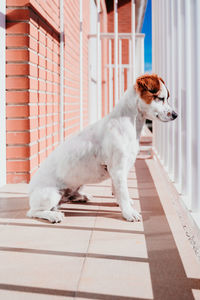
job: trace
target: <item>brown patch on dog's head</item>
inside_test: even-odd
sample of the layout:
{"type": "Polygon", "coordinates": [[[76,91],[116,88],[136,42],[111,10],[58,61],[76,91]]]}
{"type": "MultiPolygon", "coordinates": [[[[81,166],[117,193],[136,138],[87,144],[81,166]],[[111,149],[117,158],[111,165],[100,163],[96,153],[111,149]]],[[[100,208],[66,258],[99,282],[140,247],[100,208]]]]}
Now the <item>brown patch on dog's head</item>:
{"type": "Polygon", "coordinates": [[[146,74],[137,78],[136,82],[135,87],[136,92],[139,93],[140,97],[148,104],[149,104],[159,95],[160,89],[160,79],[164,84],[164,81],[159,77],[155,74],[149,75],[151,74],[146,74]]]}

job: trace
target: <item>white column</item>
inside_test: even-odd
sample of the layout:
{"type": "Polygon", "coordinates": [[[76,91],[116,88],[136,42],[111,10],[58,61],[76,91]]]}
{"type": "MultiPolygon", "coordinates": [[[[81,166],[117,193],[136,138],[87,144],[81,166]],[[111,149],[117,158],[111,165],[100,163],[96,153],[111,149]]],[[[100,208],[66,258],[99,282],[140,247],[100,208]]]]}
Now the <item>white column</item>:
{"type": "Polygon", "coordinates": [[[131,24],[132,40],[132,67],[131,65],[132,69],[132,85],[135,81],[135,69],[136,65],[135,60],[135,0],[132,0],[131,3],[131,24]]]}
{"type": "Polygon", "coordinates": [[[114,51],[115,57],[115,104],[117,103],[119,99],[118,90],[119,89],[118,82],[118,0],[113,0],[114,2],[114,31],[115,35],[114,42],[115,53],[114,51]]]}
{"type": "Polygon", "coordinates": [[[181,135],[181,144],[182,152],[181,150],[182,162],[181,178],[182,186],[182,194],[185,195],[187,191],[186,189],[187,185],[187,165],[186,161],[187,157],[186,147],[187,149],[186,140],[186,91],[186,87],[185,89],[186,83],[186,70],[185,61],[186,57],[185,48],[185,29],[186,31],[185,24],[185,8],[184,1],[180,0],[181,6],[181,46],[181,76],[180,78],[181,82],[181,116],[182,120],[181,135]]]}
{"type": "Polygon", "coordinates": [[[5,87],[6,89],[5,82],[5,78],[6,74],[5,69],[5,62],[6,58],[5,54],[6,44],[5,16],[6,12],[6,0],[1,0],[0,3],[0,42],[1,40],[0,47],[1,66],[0,71],[0,186],[2,186],[7,183],[6,182],[6,102],[5,87]]]}
{"type": "Polygon", "coordinates": [[[191,70],[191,30],[190,9],[190,2],[187,0],[185,0],[185,74],[186,78],[185,79],[186,107],[185,121],[186,125],[186,168],[187,172],[186,179],[186,188],[187,204],[190,209],[191,205],[191,201],[192,173],[192,169],[191,150],[192,144],[191,135],[192,137],[191,128],[191,122],[192,118],[191,109],[191,75],[192,77],[191,70]]]}
{"type": "Polygon", "coordinates": [[[82,0],[79,0],[80,8],[80,130],[84,129],[83,128],[83,19],[82,4],[82,0]]]}
{"type": "Polygon", "coordinates": [[[98,120],[100,120],[102,116],[102,107],[101,90],[101,49],[100,32],[100,0],[97,0],[97,97],[98,115],[98,120]]]}
{"type": "Polygon", "coordinates": [[[182,107],[181,109],[182,104],[181,93],[181,82],[182,66],[181,62],[182,52],[181,41],[182,35],[181,16],[181,1],[183,0],[177,0],[177,76],[178,80],[177,85],[177,95],[178,101],[177,103],[179,116],[177,120],[178,130],[178,152],[177,150],[178,156],[178,160],[177,183],[178,189],[181,193],[182,185],[181,175],[182,171],[182,142],[181,144],[182,136],[182,120],[181,115],[182,107]]]}
{"type": "Polygon", "coordinates": [[[127,70],[127,87],[131,86],[132,82],[133,84],[132,75],[132,64],[133,66],[132,61],[132,40],[130,39],[128,40],[129,46],[129,68],[127,70]]]}
{"type": "Polygon", "coordinates": [[[60,0],[60,103],[59,101],[60,107],[59,118],[60,136],[60,143],[62,143],[64,139],[64,4],[63,0],[60,0]]]}
{"type": "Polygon", "coordinates": [[[179,176],[179,162],[180,164],[179,155],[180,155],[179,150],[180,146],[179,139],[179,133],[181,136],[180,127],[180,123],[181,117],[179,111],[180,110],[179,103],[179,93],[180,93],[179,89],[180,83],[179,79],[180,75],[180,64],[179,66],[180,61],[179,57],[181,48],[180,45],[180,27],[179,29],[180,23],[180,5],[179,0],[178,0],[173,3],[174,7],[174,62],[175,74],[176,74],[174,78],[174,92],[173,103],[175,110],[179,115],[178,119],[174,122],[175,131],[174,132],[175,136],[174,145],[175,149],[174,158],[174,180],[177,190],[180,191],[179,176]]]}
{"type": "Polygon", "coordinates": [[[110,113],[113,109],[113,87],[112,80],[113,76],[112,61],[112,41],[113,40],[109,39],[109,111],[110,113]]]}
{"type": "Polygon", "coordinates": [[[108,81],[107,77],[109,77],[107,75],[108,71],[107,67],[104,68],[105,76],[105,115],[108,114],[108,81]]]}

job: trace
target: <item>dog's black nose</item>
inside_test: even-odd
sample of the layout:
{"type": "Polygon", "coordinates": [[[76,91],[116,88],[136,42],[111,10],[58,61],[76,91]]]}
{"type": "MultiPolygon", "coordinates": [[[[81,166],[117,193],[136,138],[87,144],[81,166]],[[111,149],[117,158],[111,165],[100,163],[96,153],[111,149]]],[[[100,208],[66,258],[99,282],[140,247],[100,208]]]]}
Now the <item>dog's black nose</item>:
{"type": "Polygon", "coordinates": [[[173,120],[177,118],[178,116],[178,114],[174,111],[172,111],[172,118],[173,120]]]}

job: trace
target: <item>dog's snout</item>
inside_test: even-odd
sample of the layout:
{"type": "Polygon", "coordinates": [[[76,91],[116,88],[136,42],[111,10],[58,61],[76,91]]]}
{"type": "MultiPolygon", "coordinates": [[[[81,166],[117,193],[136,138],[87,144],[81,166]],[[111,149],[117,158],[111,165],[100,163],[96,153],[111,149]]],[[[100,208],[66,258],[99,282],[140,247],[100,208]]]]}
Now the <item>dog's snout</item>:
{"type": "Polygon", "coordinates": [[[172,118],[173,120],[177,118],[178,116],[178,114],[174,111],[172,111],[172,118]]]}

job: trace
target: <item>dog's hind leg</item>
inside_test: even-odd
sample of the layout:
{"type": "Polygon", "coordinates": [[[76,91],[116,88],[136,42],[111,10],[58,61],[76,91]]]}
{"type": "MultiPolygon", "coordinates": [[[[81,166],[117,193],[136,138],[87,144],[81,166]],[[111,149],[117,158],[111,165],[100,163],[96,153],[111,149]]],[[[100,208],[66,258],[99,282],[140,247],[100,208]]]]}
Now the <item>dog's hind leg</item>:
{"type": "Polygon", "coordinates": [[[84,202],[92,201],[93,199],[92,195],[88,194],[83,191],[82,192],[83,186],[82,186],[80,187],[74,192],[70,198],[70,201],[75,202],[81,202],[86,203],[84,202]]]}
{"type": "Polygon", "coordinates": [[[61,198],[61,196],[57,189],[52,187],[47,187],[45,188],[39,188],[30,193],[30,209],[27,213],[28,218],[29,217],[45,219],[49,220],[52,223],[56,223],[61,222],[64,216],[61,212],[55,210],[61,198]]]}

